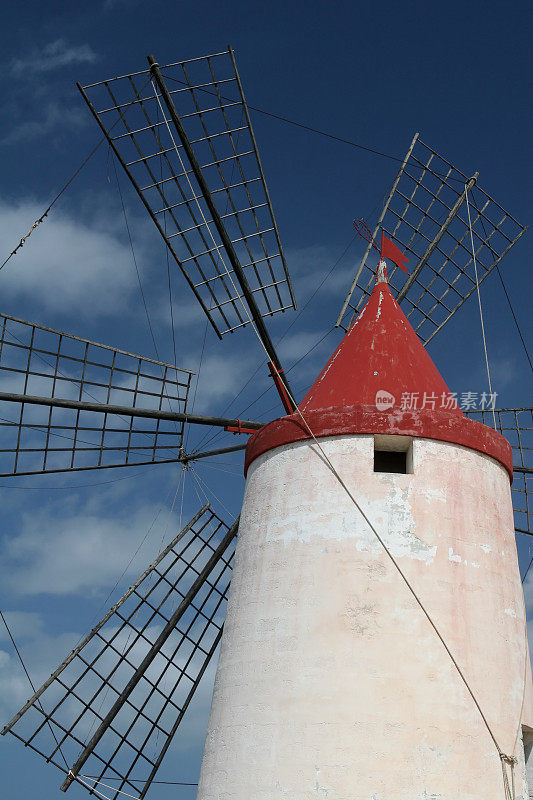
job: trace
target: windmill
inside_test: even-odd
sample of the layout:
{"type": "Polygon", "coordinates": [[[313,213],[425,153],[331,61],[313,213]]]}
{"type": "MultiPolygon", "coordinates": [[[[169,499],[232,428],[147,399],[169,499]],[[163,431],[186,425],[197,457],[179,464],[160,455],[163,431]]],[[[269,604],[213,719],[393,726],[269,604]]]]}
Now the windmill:
{"type": "MultiPolygon", "coordinates": [[[[332,434],[332,426],[319,429],[311,394],[298,406],[267,328],[266,318],[296,308],[290,278],[232,48],[221,53],[162,66],[150,55],[148,69],[79,88],[88,108],[163,239],[169,253],[219,339],[248,326],[258,338],[286,415],[272,428],[256,421],[193,414],[188,411],[191,371],[2,314],[1,352],[3,419],[2,476],[116,468],[153,463],[181,463],[245,447],[234,445],[204,453],[184,451],[184,432],[189,425],[203,425],[254,436],[247,450],[247,468],[278,444],[312,441],[315,445],[332,434]],[[298,434],[275,440],[286,419],[298,427],[298,434]]],[[[202,678],[221,641],[239,522],[224,520],[205,504],[4,728],[63,772],[62,791],[77,782],[99,797],[146,796],[202,678]]],[[[415,135],[382,210],[336,324],[350,333],[373,289],[372,245],[379,231],[409,257],[410,272],[392,268],[388,282],[422,346],[430,342],[522,236],[525,229],[478,186],[477,172],[469,178],[415,135]]],[[[513,445],[515,527],[519,533],[531,533],[529,497],[531,409],[491,409],[489,404],[478,412],[484,422],[491,419],[513,445]]],[[[406,472],[408,450],[398,450],[382,440],[388,472],[406,472]]],[[[218,773],[208,755],[204,784],[218,773]]],[[[393,432],[403,444],[414,432],[393,432]]]]}

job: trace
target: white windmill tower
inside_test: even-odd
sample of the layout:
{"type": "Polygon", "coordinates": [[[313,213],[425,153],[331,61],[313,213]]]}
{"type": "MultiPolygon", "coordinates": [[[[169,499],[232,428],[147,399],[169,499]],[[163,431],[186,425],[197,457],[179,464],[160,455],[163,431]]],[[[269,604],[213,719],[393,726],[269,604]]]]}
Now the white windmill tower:
{"type": "Polygon", "coordinates": [[[373,798],[526,796],[524,766],[533,724],[524,614],[513,534],[510,476],[515,471],[515,530],[530,533],[524,417],[531,409],[508,409],[490,412],[497,428],[514,437],[513,448],[496,432],[467,418],[451,404],[448,390],[424,347],[479,286],[525,230],[469,178],[415,137],[395,180],[338,320],[348,333],[301,404],[296,403],[263,318],[294,306],[294,297],[232,49],[222,53],[160,67],[150,56],[149,69],[80,89],[106,139],[164,239],[170,253],[219,337],[248,325],[259,338],[286,414],[270,423],[189,414],[187,404],[191,372],[2,314],[1,367],[19,389],[0,393],[10,417],[1,427],[13,440],[2,449],[5,476],[193,460],[246,446],[236,445],[205,453],[182,451],[185,425],[214,425],[251,436],[246,453],[247,482],[241,521],[225,521],[205,505],[4,728],[64,772],[64,791],[75,781],[103,798],[145,797],[213,655],[222,646],[198,797],[302,797],[373,798]],[[409,276],[393,268],[388,285],[384,264],[376,279],[368,257],[379,228],[411,258],[409,276]],[[237,552],[227,623],[224,618],[237,538],[237,552]]]}
{"type": "MultiPolygon", "coordinates": [[[[525,612],[515,547],[510,485],[512,458],[510,444],[497,432],[469,419],[449,401],[453,397],[391,293],[383,260],[371,297],[294,414],[273,421],[251,437],[246,454],[247,481],[239,528],[239,537],[198,796],[199,800],[230,796],[234,798],[332,796],[342,798],[502,798],[502,758],[520,753],[521,728],[533,728],[532,686],[525,632],[525,612]],[[425,399],[420,409],[401,407],[407,397],[425,399]]],[[[517,796],[528,797],[519,769],[514,776],[517,796]]]]}

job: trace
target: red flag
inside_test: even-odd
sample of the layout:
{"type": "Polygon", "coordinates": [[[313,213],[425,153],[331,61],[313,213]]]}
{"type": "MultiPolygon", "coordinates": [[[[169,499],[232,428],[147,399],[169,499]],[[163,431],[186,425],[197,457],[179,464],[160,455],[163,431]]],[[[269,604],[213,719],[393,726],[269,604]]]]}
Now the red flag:
{"type": "Polygon", "coordinates": [[[400,269],[407,273],[408,271],[405,266],[404,262],[408,262],[409,260],[399,249],[395,244],[382,233],[381,248],[381,252],[380,254],[382,259],[388,259],[395,263],[400,269]]]}

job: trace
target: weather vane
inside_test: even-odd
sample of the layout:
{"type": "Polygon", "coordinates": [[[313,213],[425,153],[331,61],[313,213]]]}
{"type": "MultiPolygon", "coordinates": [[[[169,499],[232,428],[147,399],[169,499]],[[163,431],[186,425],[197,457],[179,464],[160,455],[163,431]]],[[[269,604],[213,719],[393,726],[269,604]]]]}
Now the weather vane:
{"type": "Polygon", "coordinates": [[[391,240],[382,233],[380,249],[376,246],[375,240],[365,220],[361,218],[353,221],[354,228],[359,236],[370,243],[373,248],[379,253],[381,259],[388,259],[392,261],[405,272],[408,272],[404,263],[410,261],[391,240]]]}

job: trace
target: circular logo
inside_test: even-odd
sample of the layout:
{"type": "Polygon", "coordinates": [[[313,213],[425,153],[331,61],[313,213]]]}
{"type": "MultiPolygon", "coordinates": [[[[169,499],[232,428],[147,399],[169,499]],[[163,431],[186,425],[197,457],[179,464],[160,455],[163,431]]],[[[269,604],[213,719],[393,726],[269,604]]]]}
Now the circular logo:
{"type": "Polygon", "coordinates": [[[389,409],[393,407],[395,403],[395,397],[387,391],[383,390],[379,390],[376,394],[375,401],[376,408],[380,411],[384,411],[389,409]]]}

